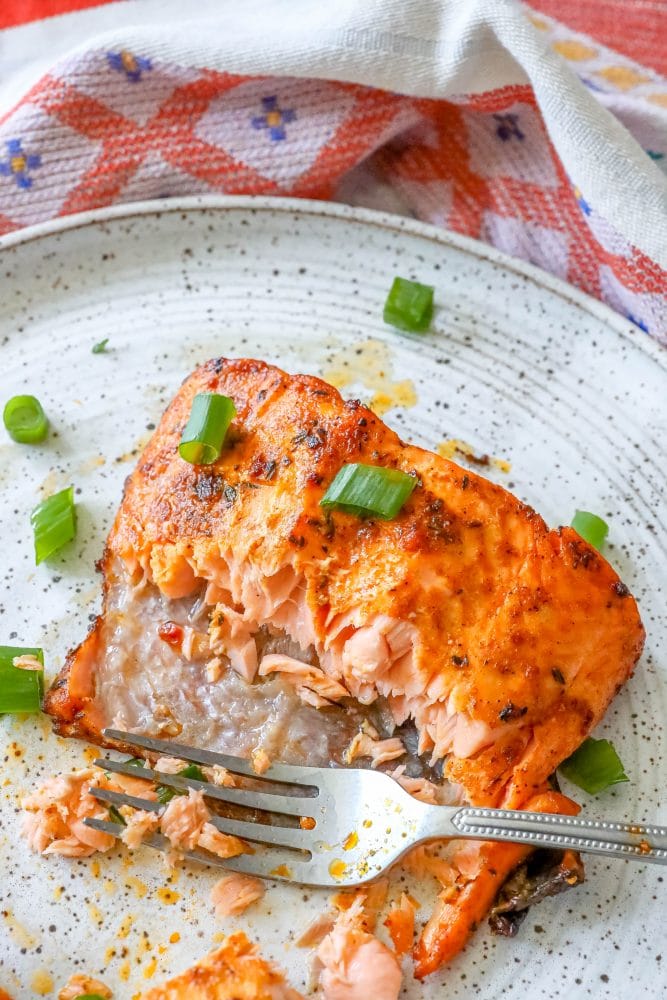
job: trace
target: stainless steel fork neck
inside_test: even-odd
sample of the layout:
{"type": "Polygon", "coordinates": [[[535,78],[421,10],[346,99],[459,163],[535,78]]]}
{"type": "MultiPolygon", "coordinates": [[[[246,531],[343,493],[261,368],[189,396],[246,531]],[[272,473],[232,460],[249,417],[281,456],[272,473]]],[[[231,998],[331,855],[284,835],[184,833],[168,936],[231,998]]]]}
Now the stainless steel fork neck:
{"type": "Polygon", "coordinates": [[[537,847],[577,850],[607,856],[667,865],[667,829],[659,826],[592,819],[585,816],[575,816],[475,807],[451,808],[427,805],[418,815],[419,840],[438,840],[447,837],[519,843],[537,847]]]}

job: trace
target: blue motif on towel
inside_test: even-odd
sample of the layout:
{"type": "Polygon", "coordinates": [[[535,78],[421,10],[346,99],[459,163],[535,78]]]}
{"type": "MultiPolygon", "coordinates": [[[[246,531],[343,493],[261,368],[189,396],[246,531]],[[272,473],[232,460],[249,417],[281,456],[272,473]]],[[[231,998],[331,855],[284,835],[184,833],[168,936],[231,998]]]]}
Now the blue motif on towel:
{"type": "Polygon", "coordinates": [[[12,139],[5,143],[8,156],[6,160],[0,160],[0,175],[13,177],[17,186],[22,189],[29,189],[33,182],[29,172],[41,166],[41,157],[36,154],[28,154],[23,150],[21,139],[12,139]]]}
{"type": "Polygon", "coordinates": [[[504,142],[510,141],[514,138],[522,142],[525,137],[519,126],[519,115],[511,113],[498,114],[497,113],[492,115],[497,123],[496,132],[497,136],[504,142]]]}
{"type": "Polygon", "coordinates": [[[125,73],[127,79],[133,82],[141,81],[142,73],[152,70],[152,64],[150,60],[135,55],[126,50],[121,50],[117,52],[107,52],[107,59],[111,67],[117,71],[125,73]]]}
{"type": "Polygon", "coordinates": [[[252,127],[256,129],[267,129],[271,140],[275,142],[285,140],[287,136],[283,125],[295,121],[297,112],[293,109],[283,109],[279,107],[276,95],[262,98],[263,113],[251,119],[252,127]]]}

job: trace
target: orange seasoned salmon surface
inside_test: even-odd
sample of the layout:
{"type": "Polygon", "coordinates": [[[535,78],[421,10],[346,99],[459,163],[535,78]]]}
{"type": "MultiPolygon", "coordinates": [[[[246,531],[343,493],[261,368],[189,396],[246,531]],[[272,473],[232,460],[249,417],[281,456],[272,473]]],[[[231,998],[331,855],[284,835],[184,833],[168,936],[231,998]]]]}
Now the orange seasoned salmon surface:
{"type": "MultiPolygon", "coordinates": [[[[314,376],[290,375],[261,361],[218,359],[203,364],[182,385],[130,476],[100,566],[104,579],[104,611],[47,694],[46,705],[58,733],[102,742],[102,728],[113,727],[252,757],[259,771],[271,761],[382,767],[424,801],[572,812],[578,807],[547,785],[550,776],[599,722],[614,695],[629,677],[642,650],[644,635],[635,600],[604,558],[569,527],[550,530],[539,515],[505,489],[437,455],[404,442],[373,413],[314,376]],[[394,520],[364,518],[319,504],[338,471],[348,462],[398,469],[415,477],[417,485],[394,520]],[[178,447],[196,393],[215,392],[232,398],[237,409],[219,458],[212,465],[191,465],[180,457],[178,447]]],[[[421,857],[443,887],[439,902],[415,947],[417,975],[425,976],[457,952],[490,908],[504,880],[527,856],[522,847],[453,842],[437,857],[421,857]]]]}
{"type": "Polygon", "coordinates": [[[241,931],[227,937],[221,946],[181,974],[163,984],[138,995],[138,1000],[304,1000],[301,994],[290,988],[281,972],[270,963],[261,958],[255,946],[250,943],[241,931]]]}

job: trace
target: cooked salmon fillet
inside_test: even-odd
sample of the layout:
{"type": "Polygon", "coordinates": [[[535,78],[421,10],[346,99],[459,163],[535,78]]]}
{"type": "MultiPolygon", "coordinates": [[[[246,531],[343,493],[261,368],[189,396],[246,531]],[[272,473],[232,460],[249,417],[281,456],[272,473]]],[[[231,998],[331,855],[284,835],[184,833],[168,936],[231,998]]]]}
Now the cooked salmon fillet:
{"type": "MultiPolygon", "coordinates": [[[[608,562],[569,527],[549,530],[540,516],[506,490],[430,452],[407,444],[358,401],[344,401],[335,389],[313,376],[291,376],[261,361],[215,359],[201,366],[184,382],[128,480],[100,567],[104,575],[104,609],[87,638],[70,656],[45,701],[58,733],[100,741],[104,726],[168,737],[242,755],[314,764],[349,761],[346,752],[363,727],[376,765],[401,766],[394,739],[404,739],[411,774],[439,784],[440,801],[519,807],[536,800],[550,810],[572,811],[572,803],[545,788],[547,779],[599,721],[641,654],[644,633],[635,601],[608,562]],[[395,520],[362,519],[343,512],[326,513],[319,501],[343,464],[354,462],[395,468],[416,476],[419,484],[395,520]],[[213,391],[233,398],[237,412],[220,458],[211,466],[192,466],[181,459],[177,447],[195,395],[213,391]]],[[[524,849],[495,845],[492,878],[481,870],[485,852],[467,844],[464,867],[449,859],[466,887],[460,901],[446,899],[437,935],[431,922],[418,949],[418,974],[429,972],[461,945],[524,849]]]]}
{"type": "Polygon", "coordinates": [[[302,995],[288,986],[281,972],[259,956],[255,947],[250,943],[241,931],[229,936],[219,948],[178,976],[139,995],[139,1000],[303,1000],[302,995]]]}

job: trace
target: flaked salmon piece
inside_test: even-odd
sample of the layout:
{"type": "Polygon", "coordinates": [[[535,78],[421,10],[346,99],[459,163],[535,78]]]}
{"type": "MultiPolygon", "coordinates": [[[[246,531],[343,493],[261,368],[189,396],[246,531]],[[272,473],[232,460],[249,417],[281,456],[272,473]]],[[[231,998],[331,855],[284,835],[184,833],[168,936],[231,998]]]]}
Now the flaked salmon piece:
{"type": "Polygon", "coordinates": [[[389,932],[395,952],[399,957],[412,951],[415,927],[415,905],[406,892],[402,892],[399,900],[388,912],[384,922],[389,932]]]}
{"type": "Polygon", "coordinates": [[[252,752],[250,758],[253,771],[260,776],[267,771],[271,764],[271,759],[266,751],[263,747],[257,747],[252,752]]]}
{"type": "Polygon", "coordinates": [[[210,818],[210,812],[204,800],[203,791],[190,788],[187,795],[177,795],[168,803],[165,810],[160,817],[160,829],[162,833],[176,850],[190,851],[196,847],[205,825],[210,818]]]}
{"type": "Polygon", "coordinates": [[[366,733],[361,732],[356,735],[348,748],[345,752],[344,759],[346,763],[351,764],[358,758],[369,758],[371,762],[371,767],[375,768],[382,764],[395,760],[405,755],[406,751],[404,744],[399,738],[395,737],[380,740],[374,739],[366,733]]]}
{"type": "Polygon", "coordinates": [[[115,843],[114,836],[90,828],[83,823],[85,817],[108,820],[108,808],[88,793],[89,786],[112,787],[112,783],[101,772],[89,768],[50,778],[34,792],[22,799],[24,813],[21,831],[32,851],[46,855],[57,854],[69,857],[87,857],[98,851],[108,851],[115,843]]]}
{"type": "Polygon", "coordinates": [[[236,787],[236,781],[233,775],[225,768],[219,765],[203,768],[203,770],[206,780],[221,787],[236,787]]]}
{"type": "Polygon", "coordinates": [[[222,833],[212,824],[206,821],[200,831],[197,841],[197,846],[210,852],[223,859],[237,856],[244,853],[252,853],[252,849],[243,841],[235,836],[222,833]]]}
{"type": "MultiPolygon", "coordinates": [[[[24,812],[22,832],[32,850],[45,854],[59,854],[70,857],[87,857],[98,851],[108,851],[116,841],[112,835],[88,827],[83,820],[88,817],[105,820],[109,818],[108,807],[89,792],[91,787],[128,792],[152,801],[156,800],[156,791],[150,779],[138,779],[120,774],[108,774],[96,769],[85,769],[48,779],[39,789],[23,799],[22,805],[24,812]]],[[[170,864],[181,858],[180,852],[200,847],[225,859],[253,850],[239,838],[221,833],[209,821],[210,813],[201,792],[189,788],[188,795],[176,795],[160,814],[123,805],[119,810],[125,823],[119,839],[131,849],[139,847],[143,840],[159,829],[169,840],[173,849],[168,856],[170,864]]],[[[171,758],[161,758],[157,763],[168,773],[175,773],[184,766],[184,762],[171,758]]],[[[228,781],[232,778],[220,767],[219,779],[228,781]]]]}
{"type": "Polygon", "coordinates": [[[112,777],[107,779],[113,790],[122,791],[129,795],[146,799],[150,801],[157,801],[157,795],[153,784],[149,778],[135,778],[126,774],[114,773],[112,777]]]}
{"type": "Polygon", "coordinates": [[[368,1000],[369,996],[376,1000],[397,1000],[402,982],[402,972],[395,953],[374,936],[363,929],[363,898],[358,897],[349,908],[341,912],[329,934],[324,938],[317,950],[317,958],[321,966],[319,985],[322,991],[323,1000],[368,1000]]]}
{"type": "Polygon", "coordinates": [[[186,767],[186,762],[173,757],[162,756],[157,759],[154,766],[156,770],[160,771],[166,774],[177,774],[186,767]]]}
{"type": "Polygon", "coordinates": [[[327,707],[332,703],[349,696],[349,691],[341,684],[328,677],[322,669],[292,657],[282,654],[271,654],[264,656],[259,666],[259,677],[266,677],[273,673],[281,673],[287,675],[292,679],[299,697],[306,703],[316,708],[327,707]]]}
{"type": "Polygon", "coordinates": [[[332,904],[341,912],[345,912],[359,901],[361,906],[357,920],[362,929],[370,933],[374,932],[379,914],[387,899],[389,887],[389,881],[387,877],[378,879],[371,884],[355,890],[336,892],[331,899],[332,904]]]}
{"type": "Polygon", "coordinates": [[[337,916],[333,912],[327,911],[318,915],[295,942],[297,947],[302,948],[311,948],[320,944],[323,939],[329,934],[333,927],[337,916]]]}
{"type": "Polygon", "coordinates": [[[411,777],[406,774],[406,765],[400,765],[392,770],[387,772],[395,780],[410,794],[419,800],[428,804],[439,804],[438,791],[438,786],[434,783],[423,777],[411,777]]]}
{"type": "MultiPolygon", "coordinates": [[[[404,740],[405,727],[417,728],[411,777],[443,780],[440,801],[523,807],[602,717],[612,697],[630,675],[642,649],[644,634],[634,599],[604,558],[568,527],[550,531],[537,513],[502,488],[436,455],[404,443],[371,412],[314,377],[293,376],[258,361],[217,359],[200,367],[180,388],[130,477],[100,566],[104,574],[104,612],[46,696],[58,733],[100,740],[105,725],[248,756],[260,749],[271,759],[323,765],[341,762],[364,717],[392,718],[377,735],[404,740]],[[340,468],[346,462],[364,462],[416,474],[418,485],[394,521],[363,519],[342,512],[324,513],[319,501],[340,468]],[[180,435],[197,392],[218,392],[233,398],[237,412],[221,456],[212,466],[190,466],[177,454],[180,435]],[[222,664],[213,681],[206,672],[212,657],[222,664]]],[[[451,949],[432,924],[426,937],[434,951],[429,961],[420,950],[419,969],[434,968],[451,949]]],[[[468,881],[452,856],[448,861],[463,882],[462,914],[472,898],[487,898],[480,876],[468,881]]]]}
{"type": "Polygon", "coordinates": [[[242,913],[251,905],[261,899],[265,893],[265,884],[261,879],[246,875],[233,873],[218,880],[211,890],[211,901],[214,905],[216,917],[222,918],[242,913]]]}
{"type": "Polygon", "coordinates": [[[60,989],[58,993],[58,1000],[73,1000],[84,995],[93,994],[108,1000],[113,996],[112,990],[99,980],[84,974],[76,973],[71,976],[65,986],[60,989]]]}
{"type": "Polygon", "coordinates": [[[126,824],[121,834],[121,839],[129,848],[134,849],[140,846],[145,837],[149,836],[157,830],[159,823],[159,815],[155,813],[142,810],[133,810],[129,815],[125,817],[126,824]]]}
{"type": "Polygon", "coordinates": [[[12,661],[13,666],[19,669],[43,671],[43,665],[39,659],[33,654],[22,654],[13,658],[12,661]]]}
{"type": "Polygon", "coordinates": [[[255,946],[250,943],[241,931],[229,936],[219,948],[182,973],[163,984],[152,988],[138,995],[138,1000],[304,1000],[303,996],[288,985],[282,972],[275,966],[260,957],[255,946]]]}

